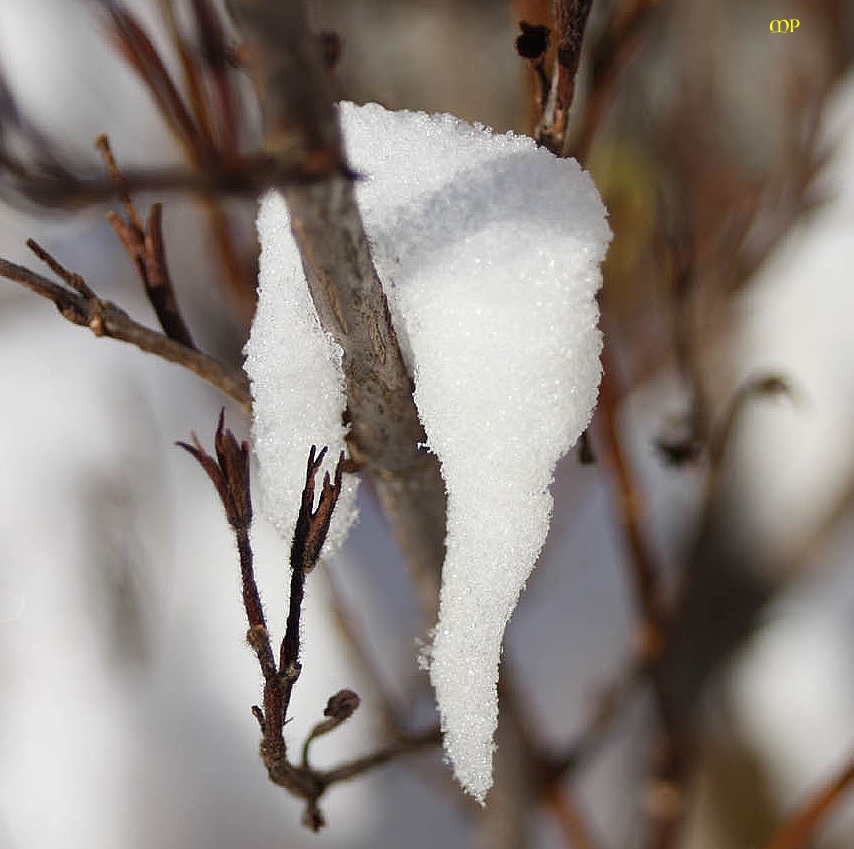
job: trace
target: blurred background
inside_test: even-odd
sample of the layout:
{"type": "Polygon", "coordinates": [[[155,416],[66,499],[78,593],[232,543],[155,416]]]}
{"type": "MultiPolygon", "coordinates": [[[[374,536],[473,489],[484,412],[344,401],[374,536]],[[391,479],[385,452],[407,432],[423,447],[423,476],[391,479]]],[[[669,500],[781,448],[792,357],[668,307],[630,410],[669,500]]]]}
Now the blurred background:
{"type": "MultiPolygon", "coordinates": [[[[854,371],[850,338],[854,257],[854,10],[844,1],[593,0],[569,129],[569,149],[594,173],[615,230],[602,293],[606,378],[589,442],[558,466],[551,537],[508,631],[506,654],[529,733],[560,760],[602,714],[607,720],[581,765],[564,768],[562,796],[525,813],[524,847],[644,847],[663,806],[683,810],[686,828],[676,845],[695,849],[761,846],[798,805],[854,757],[854,525],[854,371]],[[675,711],[670,724],[690,741],[691,780],[666,775],[655,685],[620,685],[652,657],[675,711]],[[771,20],[800,20],[795,32],[772,33],[771,20]]],[[[173,444],[194,432],[209,447],[220,407],[239,435],[249,431],[241,409],[182,369],[62,321],[52,306],[8,280],[0,283],[0,847],[357,847],[507,845],[480,827],[437,753],[413,756],[331,789],[323,804],[330,826],[317,836],[300,826],[300,804],[269,783],[257,758],[258,731],[249,709],[261,692],[256,663],[246,645],[235,548],[214,491],[195,463],[173,444]]],[[[98,175],[103,167],[91,140],[106,132],[121,167],[130,170],[186,161],[188,153],[119,49],[106,1],[32,0],[0,4],[0,150],[36,173],[98,175]]],[[[342,41],[334,78],[338,97],[392,108],[447,112],[506,131],[533,132],[538,118],[535,64],[515,53],[518,22],[553,25],[551,3],[532,0],[311,0],[312,24],[342,41]]],[[[364,700],[355,717],[315,747],[318,763],[333,764],[373,749],[384,739],[382,708],[393,703],[417,725],[435,721],[416,653],[429,628],[371,491],[362,487],[361,519],[343,552],[310,577],[304,625],[304,671],[295,692],[287,738],[301,742],[334,691],[352,687],[364,700]]],[[[200,347],[237,366],[251,319],[255,256],[253,199],[203,203],[177,194],[139,194],[138,210],[163,200],[167,257],[184,314],[200,347]]],[[[134,270],[99,206],[34,198],[26,180],[6,169],[1,177],[0,256],[37,268],[23,242],[34,237],[95,290],[150,326],[156,324],[134,270]]],[[[129,0],[124,6],[146,28],[171,75],[183,79],[174,33],[198,48],[192,2],[129,0]]],[[[285,619],[287,547],[259,517],[253,534],[259,583],[276,636],[285,619]]],[[[841,796],[808,846],[836,849],[854,844],[854,799],[841,796]]],[[[239,148],[258,146],[261,125],[246,80],[229,71],[240,112],[239,148]]]]}

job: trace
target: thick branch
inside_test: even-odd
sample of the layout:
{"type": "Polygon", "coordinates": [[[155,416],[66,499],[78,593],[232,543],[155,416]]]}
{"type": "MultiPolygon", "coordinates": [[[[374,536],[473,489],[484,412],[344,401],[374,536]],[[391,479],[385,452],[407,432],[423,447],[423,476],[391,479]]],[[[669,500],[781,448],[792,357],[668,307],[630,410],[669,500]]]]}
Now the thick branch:
{"type": "Polygon", "coordinates": [[[258,89],[264,113],[266,153],[292,163],[297,152],[306,163],[333,162],[341,165],[310,186],[283,188],[314,303],[323,326],[342,347],[351,429],[351,451],[372,475],[400,543],[419,584],[429,617],[435,613],[438,594],[438,575],[444,555],[445,493],[436,458],[419,447],[425,439],[413,399],[411,380],[405,368],[383,290],[371,260],[366,237],[343,156],[330,85],[317,40],[310,35],[302,2],[272,3],[261,0],[231,0],[228,4],[244,40],[249,70],[258,89]]]}

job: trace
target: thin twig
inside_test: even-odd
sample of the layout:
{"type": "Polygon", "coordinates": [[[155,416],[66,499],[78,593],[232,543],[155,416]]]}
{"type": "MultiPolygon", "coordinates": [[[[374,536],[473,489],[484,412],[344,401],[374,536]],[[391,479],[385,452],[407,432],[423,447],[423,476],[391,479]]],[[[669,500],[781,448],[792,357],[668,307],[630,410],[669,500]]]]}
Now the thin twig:
{"type": "MultiPolygon", "coordinates": [[[[535,68],[541,80],[541,87],[549,94],[541,96],[541,117],[534,134],[539,142],[560,156],[568,156],[567,122],[575,91],[575,81],[579,65],[584,34],[592,0],[557,0],[555,17],[557,48],[551,79],[548,83],[544,67],[546,44],[542,53],[536,60],[535,68]]],[[[524,32],[526,26],[521,22],[524,32]]]]}
{"type": "Polygon", "coordinates": [[[770,838],[764,845],[764,849],[805,849],[824,819],[839,803],[854,783],[854,756],[852,756],[840,771],[826,784],[820,788],[805,801],[770,838]]]}
{"type": "Polygon", "coordinates": [[[553,785],[546,790],[544,797],[550,811],[557,821],[566,839],[566,844],[569,849],[600,849],[600,845],[593,837],[589,826],[575,802],[569,798],[565,790],[555,785],[553,785]]]}
{"type": "MultiPolygon", "coordinates": [[[[234,52],[227,42],[218,12],[210,0],[192,0],[192,10],[198,45],[181,30],[175,10],[175,0],[160,0],[161,15],[181,70],[181,85],[171,79],[166,62],[134,13],[116,0],[101,0],[118,49],[142,81],[194,171],[203,174],[231,171],[240,163],[240,97],[229,58],[234,52]]],[[[210,230],[213,249],[219,254],[226,281],[235,295],[244,318],[250,320],[254,303],[254,270],[238,250],[232,225],[219,196],[204,192],[201,202],[210,230]]],[[[309,167],[300,159],[301,169],[307,173],[335,166],[334,162],[315,162],[309,167]]],[[[296,161],[277,156],[278,169],[290,170],[296,161]]]]}
{"type": "Polygon", "coordinates": [[[300,621],[305,579],[316,563],[327,534],[333,510],[341,491],[343,468],[346,456],[342,450],[336,465],[334,482],[330,481],[329,473],[325,473],[320,497],[316,510],[314,504],[315,477],[321,466],[326,453],[325,446],[316,457],[316,446],[311,446],[308,461],[301,506],[298,515],[290,555],[291,576],[289,606],[285,635],[280,646],[279,676],[286,683],[285,700],[287,705],[292,687],[300,673],[300,621]]]}
{"type": "Polygon", "coordinates": [[[644,644],[649,656],[654,656],[659,649],[663,634],[663,613],[658,572],[653,554],[645,533],[643,511],[643,498],[637,487],[619,432],[616,377],[612,363],[607,359],[607,348],[604,356],[605,366],[594,424],[601,437],[600,455],[603,460],[602,466],[612,472],[615,489],[614,494],[618,517],[623,528],[629,556],[628,560],[643,622],[644,644]]]}
{"type": "MultiPolygon", "coordinates": [[[[203,196],[255,198],[269,187],[316,182],[326,178],[331,168],[339,168],[338,163],[282,163],[264,154],[244,155],[234,162],[213,162],[202,173],[179,166],[174,167],[126,169],[124,175],[129,192],[182,193],[196,193],[203,196]]],[[[34,172],[21,165],[14,172],[11,183],[15,190],[32,202],[44,207],[74,209],[114,199],[117,195],[116,186],[111,179],[95,175],[77,176],[68,171],[34,172]]],[[[0,160],[0,165],[11,167],[10,163],[0,160]]],[[[346,171],[347,176],[355,178],[354,172],[346,171]]]]}
{"type": "Polygon", "coordinates": [[[107,218],[132,261],[143,284],[146,294],[165,333],[172,339],[190,348],[196,348],[188,327],[180,311],[166,260],[162,229],[162,206],[158,203],[152,205],[148,220],[144,228],[131,198],[127,182],[115,159],[106,134],[96,138],[95,146],[102,153],[109,175],[116,185],[118,195],[126,210],[127,218],[123,219],[117,213],[108,213],[107,218]]]}
{"type": "MultiPolygon", "coordinates": [[[[614,483],[616,512],[624,534],[627,551],[627,561],[635,588],[641,620],[639,639],[640,664],[648,671],[656,701],[661,727],[660,758],[655,770],[654,786],[667,789],[671,796],[681,798],[688,766],[688,759],[677,719],[678,713],[668,682],[667,669],[660,661],[667,644],[669,623],[662,596],[659,569],[646,533],[642,506],[644,502],[628,459],[623,441],[619,433],[616,378],[607,348],[603,354],[604,371],[594,425],[601,436],[601,467],[611,473],[614,483]]],[[[651,834],[649,849],[669,849],[673,844],[682,822],[683,805],[658,809],[650,816],[651,834]]]]}
{"type": "Polygon", "coordinates": [[[563,751],[549,756],[547,769],[551,776],[550,782],[558,782],[567,776],[577,774],[592,761],[608,741],[615,724],[638,689],[638,685],[643,681],[645,670],[640,663],[632,663],[616,677],[599,701],[594,716],[586,727],[580,733],[563,751]]]}
{"type": "Polygon", "coordinates": [[[441,743],[441,733],[439,727],[434,727],[422,732],[413,733],[390,744],[369,755],[359,758],[330,770],[319,772],[325,787],[354,777],[378,766],[383,765],[405,754],[409,754],[422,749],[435,747],[441,743]]]}
{"type": "Polygon", "coordinates": [[[198,461],[214,485],[236,538],[240,560],[243,601],[249,626],[247,640],[255,652],[264,678],[263,707],[256,705],[251,709],[261,729],[260,755],[271,781],[307,803],[302,821],[314,831],[326,823],[318,801],[331,785],[356,776],[404,754],[437,744],[440,738],[439,728],[405,735],[373,753],[328,770],[316,770],[309,762],[310,745],[314,740],[332,731],[352,716],[359,704],[359,696],[351,690],[341,690],[329,699],[324,714],[328,718],[314,726],[304,742],[300,766],[291,763],[283,734],[293,686],[301,672],[299,631],[304,578],[313,567],[320,553],[340,490],[345,459],[341,452],[333,481],[325,474],[318,506],[314,506],[315,479],[326,452],[325,447],[317,455],[315,445],[310,450],[302,499],[290,560],[292,579],[289,613],[278,666],[275,661],[253,568],[253,557],[249,533],[252,517],[249,476],[249,448],[246,442],[238,443],[232,432],[224,427],[224,411],[220,414],[215,439],[215,457],[206,453],[194,433],[191,443],[177,443],[198,461]]]}
{"type": "Polygon", "coordinates": [[[616,4],[614,13],[601,37],[591,47],[591,71],[590,94],[585,103],[578,131],[572,138],[567,135],[564,141],[563,155],[572,156],[583,162],[587,161],[592,142],[613,99],[617,82],[625,71],[631,56],[637,47],[640,33],[650,14],[659,0],[632,0],[627,4],[616,4]]]}
{"type": "Polygon", "coordinates": [[[99,299],[79,276],[67,271],[52,257],[31,239],[27,245],[54,270],[71,288],[67,288],[20,265],[0,258],[0,276],[19,283],[54,304],[65,319],[77,325],[87,327],[97,336],[108,337],[134,345],[141,350],[186,368],[242,405],[247,410],[251,409],[252,399],[248,380],[242,372],[235,372],[210,356],[180,343],[135,321],[115,303],[99,299]]]}

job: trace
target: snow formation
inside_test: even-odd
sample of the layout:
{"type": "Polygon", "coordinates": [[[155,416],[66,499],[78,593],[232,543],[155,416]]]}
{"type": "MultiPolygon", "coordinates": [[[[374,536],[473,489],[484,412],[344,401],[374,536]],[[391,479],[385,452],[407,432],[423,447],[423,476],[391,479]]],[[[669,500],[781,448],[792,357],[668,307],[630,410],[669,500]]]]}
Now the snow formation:
{"type": "MultiPolygon", "coordinates": [[[[246,352],[245,369],[251,380],[253,399],[253,443],[258,460],[263,509],[288,545],[292,539],[305,482],[306,466],[311,445],[329,448],[323,467],[332,477],[339,452],[345,448],[342,415],[346,402],[341,361],[343,352],[336,342],[322,330],[306,283],[299,254],[292,237],[286,205],[280,194],[270,191],[262,201],[257,222],[260,245],[258,303],[246,352]]],[[[329,555],[343,540],[356,517],[355,505],[358,477],[345,474],[323,552],[329,555]]]]}
{"type": "MultiPolygon", "coordinates": [[[[343,102],[340,113],[348,158],[364,179],[357,184],[358,201],[404,354],[416,384],[415,398],[431,450],[439,456],[448,494],[448,525],[439,617],[429,658],[449,759],[462,786],[482,803],[492,782],[493,737],[497,724],[497,678],[503,631],[546,537],[553,502],[548,490],[557,460],[573,445],[591,417],[600,377],[598,316],[595,295],[601,281],[599,267],[610,238],[603,205],[591,180],[574,160],[559,160],[525,136],[499,135],[449,116],[388,111],[375,104],[359,107],[343,102]]],[[[255,438],[270,509],[281,530],[293,529],[306,445],[342,438],[340,355],[318,327],[281,200],[271,194],[263,204],[258,229],[263,247],[258,310],[246,363],[255,395],[255,438]],[[322,380],[327,423],[305,416],[315,405],[313,388],[322,380]],[[292,442],[299,444],[300,474],[285,470],[292,442]],[[312,353],[299,351],[311,339],[312,353]]]]}

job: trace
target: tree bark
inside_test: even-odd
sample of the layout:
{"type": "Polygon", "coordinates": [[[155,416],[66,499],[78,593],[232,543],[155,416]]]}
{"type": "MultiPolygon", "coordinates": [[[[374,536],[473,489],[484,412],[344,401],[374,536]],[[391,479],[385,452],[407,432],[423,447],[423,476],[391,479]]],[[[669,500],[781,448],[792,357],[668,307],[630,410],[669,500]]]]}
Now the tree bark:
{"type": "Polygon", "coordinates": [[[381,283],[375,270],[344,155],[331,87],[318,40],[310,33],[304,3],[291,0],[228,0],[228,7],[244,42],[249,71],[259,95],[264,121],[265,152],[290,166],[297,164],[323,178],[309,184],[282,186],[315,307],[322,325],[343,349],[343,366],[351,427],[350,452],[371,476],[422,597],[425,613],[432,625],[437,609],[440,570],[444,557],[445,519],[445,491],[436,457],[424,449],[425,436],[412,395],[412,382],[403,360],[381,283]]]}

